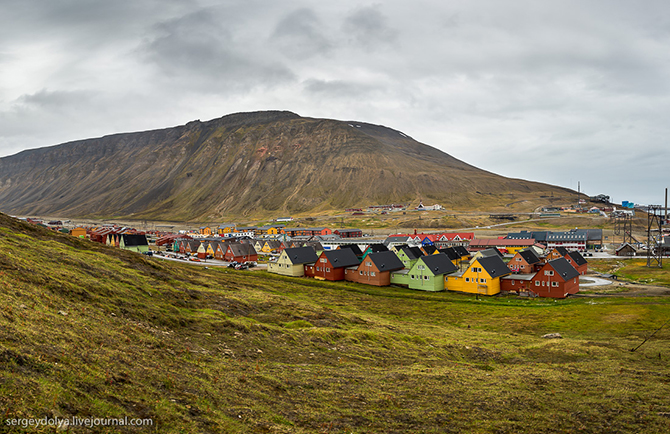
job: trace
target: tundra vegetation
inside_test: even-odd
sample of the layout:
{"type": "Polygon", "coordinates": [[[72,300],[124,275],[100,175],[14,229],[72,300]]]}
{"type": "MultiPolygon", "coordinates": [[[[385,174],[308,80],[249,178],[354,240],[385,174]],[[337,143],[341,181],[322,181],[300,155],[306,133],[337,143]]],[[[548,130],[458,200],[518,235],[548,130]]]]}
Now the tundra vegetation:
{"type": "MultiPolygon", "coordinates": [[[[670,328],[663,328],[635,352],[631,351],[670,317],[667,297],[611,297],[556,300],[507,297],[480,298],[450,293],[421,293],[401,288],[379,288],[343,282],[332,283],[253,272],[213,269],[161,261],[52,232],[0,215],[0,409],[3,419],[52,416],[153,418],[157,432],[176,433],[225,432],[294,433],[511,432],[668,432],[670,428],[670,328]],[[542,339],[543,334],[559,332],[563,339],[542,339]]],[[[138,432],[147,428],[117,427],[114,432],[138,432]]],[[[3,426],[0,431],[22,432],[23,428],[3,426]]],[[[29,432],[53,432],[52,428],[28,428],[29,432]]]]}

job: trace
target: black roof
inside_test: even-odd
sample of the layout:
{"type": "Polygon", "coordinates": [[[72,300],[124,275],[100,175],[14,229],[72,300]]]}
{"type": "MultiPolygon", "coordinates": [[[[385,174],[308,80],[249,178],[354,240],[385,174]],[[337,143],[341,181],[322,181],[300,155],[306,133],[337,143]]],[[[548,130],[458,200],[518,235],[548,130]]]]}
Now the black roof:
{"type": "Polygon", "coordinates": [[[504,255],[495,247],[491,247],[478,252],[484,257],[497,256],[501,258],[503,258],[504,255]]]}
{"type": "Polygon", "coordinates": [[[532,249],[525,249],[517,253],[529,264],[535,264],[540,262],[540,259],[532,249]]]}
{"type": "Polygon", "coordinates": [[[146,235],[132,234],[122,234],[124,244],[126,247],[131,246],[145,246],[149,244],[147,240],[146,235]]]}
{"type": "Polygon", "coordinates": [[[358,258],[351,249],[341,249],[337,250],[324,251],[322,254],[326,256],[331,265],[335,268],[348,267],[352,266],[356,266],[360,263],[358,258]]]}
{"type": "Polygon", "coordinates": [[[232,243],[228,246],[234,256],[245,256],[256,255],[257,253],[253,245],[248,243],[232,243]]]}
{"type": "Polygon", "coordinates": [[[448,248],[439,249],[437,250],[441,253],[446,254],[449,259],[453,261],[454,260],[460,260],[461,256],[456,250],[455,248],[451,247],[446,247],[448,248]]]}
{"type": "Polygon", "coordinates": [[[410,260],[417,259],[423,256],[424,256],[424,254],[419,247],[405,247],[401,249],[406,255],[407,255],[410,260]]]}
{"type": "Polygon", "coordinates": [[[572,279],[579,276],[579,272],[564,258],[559,258],[548,262],[548,265],[552,267],[559,276],[565,281],[572,279]]]}
{"type": "Polygon", "coordinates": [[[407,241],[408,237],[407,235],[403,235],[401,236],[389,236],[385,239],[383,243],[387,245],[393,242],[401,242],[405,243],[407,241]]]}
{"type": "Polygon", "coordinates": [[[556,251],[562,256],[566,256],[568,254],[568,250],[564,247],[559,246],[555,247],[556,251]]]}
{"type": "Polygon", "coordinates": [[[458,269],[452,262],[446,254],[440,253],[441,254],[428,255],[421,258],[418,260],[423,262],[434,275],[438,275],[450,273],[457,271],[458,269]]]}
{"type": "Polygon", "coordinates": [[[427,245],[423,246],[424,251],[429,255],[431,255],[437,250],[439,249],[433,245],[427,245]]]}
{"type": "Polygon", "coordinates": [[[290,261],[294,264],[301,264],[317,262],[318,258],[313,248],[308,246],[304,247],[300,247],[288,248],[284,250],[288,257],[290,261]]]}
{"type": "Polygon", "coordinates": [[[404,268],[404,265],[396,255],[396,254],[391,251],[386,251],[384,252],[369,253],[363,261],[364,263],[366,259],[368,259],[373,262],[380,272],[389,271],[399,270],[404,268]]]}
{"type": "Polygon", "coordinates": [[[568,253],[569,256],[574,260],[577,265],[582,265],[587,264],[587,260],[577,251],[573,251],[568,253]]]}
{"type": "Polygon", "coordinates": [[[351,249],[357,256],[361,256],[363,253],[357,244],[345,244],[339,246],[339,249],[351,249]]]}
{"type": "Polygon", "coordinates": [[[388,251],[389,249],[384,244],[380,244],[376,243],[378,244],[373,244],[369,245],[369,248],[371,252],[375,252],[388,251]]]}
{"type": "Polygon", "coordinates": [[[511,274],[511,271],[500,257],[496,255],[492,256],[484,257],[478,259],[479,264],[484,268],[491,277],[494,278],[509,274],[511,274]]]}
{"type": "Polygon", "coordinates": [[[469,256],[470,254],[467,249],[463,246],[453,246],[454,250],[462,257],[465,256],[469,256]]]}

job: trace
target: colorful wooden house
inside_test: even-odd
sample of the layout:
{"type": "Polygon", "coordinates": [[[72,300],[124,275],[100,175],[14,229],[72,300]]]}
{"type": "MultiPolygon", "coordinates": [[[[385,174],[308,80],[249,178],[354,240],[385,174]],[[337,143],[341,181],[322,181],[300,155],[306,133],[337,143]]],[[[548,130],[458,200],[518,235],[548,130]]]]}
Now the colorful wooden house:
{"type": "Polygon", "coordinates": [[[410,269],[419,258],[424,255],[420,248],[416,247],[406,247],[398,250],[397,256],[403,264],[405,269],[406,268],[410,269]]]}
{"type": "Polygon", "coordinates": [[[77,237],[84,238],[86,238],[87,232],[86,228],[82,227],[75,227],[70,231],[70,235],[77,237]]]}
{"type": "Polygon", "coordinates": [[[267,253],[275,252],[280,250],[281,246],[281,242],[278,240],[266,240],[261,249],[262,252],[267,253]]]}
{"type": "Polygon", "coordinates": [[[540,268],[542,264],[540,259],[532,249],[528,249],[517,252],[512,259],[508,262],[508,266],[514,273],[525,274],[535,273],[540,268]]]}
{"type": "Polygon", "coordinates": [[[199,228],[199,233],[202,235],[208,236],[212,235],[213,231],[212,233],[213,229],[212,228],[207,226],[204,226],[199,228]]]}
{"type": "Polygon", "coordinates": [[[568,251],[565,247],[562,247],[558,246],[560,247],[555,247],[547,254],[546,258],[547,262],[555,259],[562,258],[567,256],[569,252],[568,251]]]}
{"type": "Polygon", "coordinates": [[[227,252],[228,246],[231,243],[222,242],[218,242],[216,245],[214,255],[215,259],[221,260],[225,260],[225,253],[227,252]]]}
{"type": "Polygon", "coordinates": [[[461,260],[469,260],[471,255],[470,254],[470,253],[464,246],[460,245],[456,245],[452,247],[454,248],[454,250],[461,256],[461,260]]]}
{"type": "Polygon", "coordinates": [[[313,264],[317,262],[318,258],[313,248],[309,247],[295,247],[284,249],[277,259],[277,261],[268,263],[268,272],[289,276],[299,277],[305,275],[305,264],[313,264]]]}
{"type": "Polygon", "coordinates": [[[224,256],[224,260],[230,262],[236,261],[237,262],[257,261],[258,257],[257,253],[252,244],[240,243],[232,243],[227,246],[226,254],[225,252],[224,256]]]}
{"type": "Polygon", "coordinates": [[[421,247],[421,249],[425,255],[432,255],[438,253],[438,248],[433,244],[426,244],[421,247]]]}
{"type": "Polygon", "coordinates": [[[221,224],[217,229],[217,233],[220,235],[230,234],[235,232],[236,225],[234,224],[221,224]]]}
{"type": "Polygon", "coordinates": [[[447,290],[484,295],[493,295],[499,293],[501,289],[500,278],[507,275],[511,274],[511,271],[500,257],[495,254],[491,256],[481,257],[474,259],[466,269],[462,272],[452,274],[445,277],[445,287],[447,290]]]}
{"type": "Polygon", "coordinates": [[[535,245],[538,243],[533,239],[472,239],[469,244],[469,251],[475,251],[482,250],[493,247],[506,250],[509,254],[515,254],[519,251],[535,245]]]}
{"type": "Polygon", "coordinates": [[[351,249],[342,249],[338,250],[323,251],[315,264],[305,264],[304,268],[306,276],[310,277],[321,278],[325,280],[334,281],[344,280],[346,267],[359,266],[359,260],[351,249]]]}
{"type": "Polygon", "coordinates": [[[458,271],[458,269],[448,257],[446,254],[435,254],[420,257],[410,269],[402,269],[391,273],[391,283],[399,285],[407,286],[412,289],[428,291],[443,291],[445,288],[445,275],[458,271]]]}
{"type": "Polygon", "coordinates": [[[577,251],[571,251],[565,258],[578,272],[581,275],[585,275],[588,271],[588,263],[586,259],[577,251]]]}
{"type": "Polygon", "coordinates": [[[119,243],[119,247],[124,250],[128,250],[140,253],[149,252],[149,247],[146,235],[134,234],[122,234],[119,243]]]}
{"type": "Polygon", "coordinates": [[[579,272],[564,258],[559,258],[547,262],[535,275],[530,284],[530,290],[541,297],[564,298],[569,294],[576,294],[579,290],[579,272]]]}
{"type": "Polygon", "coordinates": [[[345,269],[345,280],[360,283],[378,286],[386,286],[390,285],[391,276],[391,272],[404,268],[403,264],[398,257],[391,251],[372,253],[365,256],[360,264],[356,267],[350,267],[345,269]]]}
{"type": "Polygon", "coordinates": [[[336,249],[349,249],[353,251],[355,255],[359,258],[359,262],[364,257],[363,253],[360,248],[357,244],[343,244],[345,245],[341,245],[336,249]]]}
{"type": "Polygon", "coordinates": [[[342,238],[353,238],[362,237],[363,233],[361,229],[337,229],[332,232],[332,233],[338,235],[342,238]]]}
{"type": "Polygon", "coordinates": [[[389,250],[384,244],[376,243],[374,244],[370,244],[363,253],[363,257],[370,253],[374,253],[384,251],[389,251],[389,250]]]}

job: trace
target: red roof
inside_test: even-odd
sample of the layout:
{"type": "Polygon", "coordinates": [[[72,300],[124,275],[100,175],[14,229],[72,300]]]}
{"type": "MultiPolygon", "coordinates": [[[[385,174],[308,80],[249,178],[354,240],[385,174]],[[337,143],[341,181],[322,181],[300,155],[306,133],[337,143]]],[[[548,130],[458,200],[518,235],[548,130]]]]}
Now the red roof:
{"type": "Polygon", "coordinates": [[[532,246],[537,244],[535,239],[520,239],[516,240],[512,239],[475,239],[470,241],[470,247],[505,247],[528,246],[532,246]]]}

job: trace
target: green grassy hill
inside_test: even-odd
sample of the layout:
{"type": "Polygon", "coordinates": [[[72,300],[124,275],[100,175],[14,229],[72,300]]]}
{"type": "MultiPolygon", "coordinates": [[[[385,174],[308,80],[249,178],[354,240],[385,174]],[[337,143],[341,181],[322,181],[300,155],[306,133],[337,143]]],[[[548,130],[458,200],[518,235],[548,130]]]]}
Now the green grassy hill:
{"type": "MultiPolygon", "coordinates": [[[[637,352],[629,352],[670,315],[667,298],[536,300],[497,297],[477,300],[469,296],[444,293],[426,294],[407,290],[279,277],[261,272],[240,272],[167,263],[50,232],[0,215],[0,414],[6,419],[29,417],[108,417],[153,418],[157,432],[176,433],[230,432],[284,433],[607,432],[667,432],[670,425],[670,382],[668,328],[661,331],[637,352]],[[548,332],[560,332],[565,339],[547,340],[539,337],[548,332]]],[[[0,432],[50,432],[54,429],[19,428],[0,425],[0,432]]],[[[148,430],[116,427],[106,432],[139,432],[148,430]]]]}

